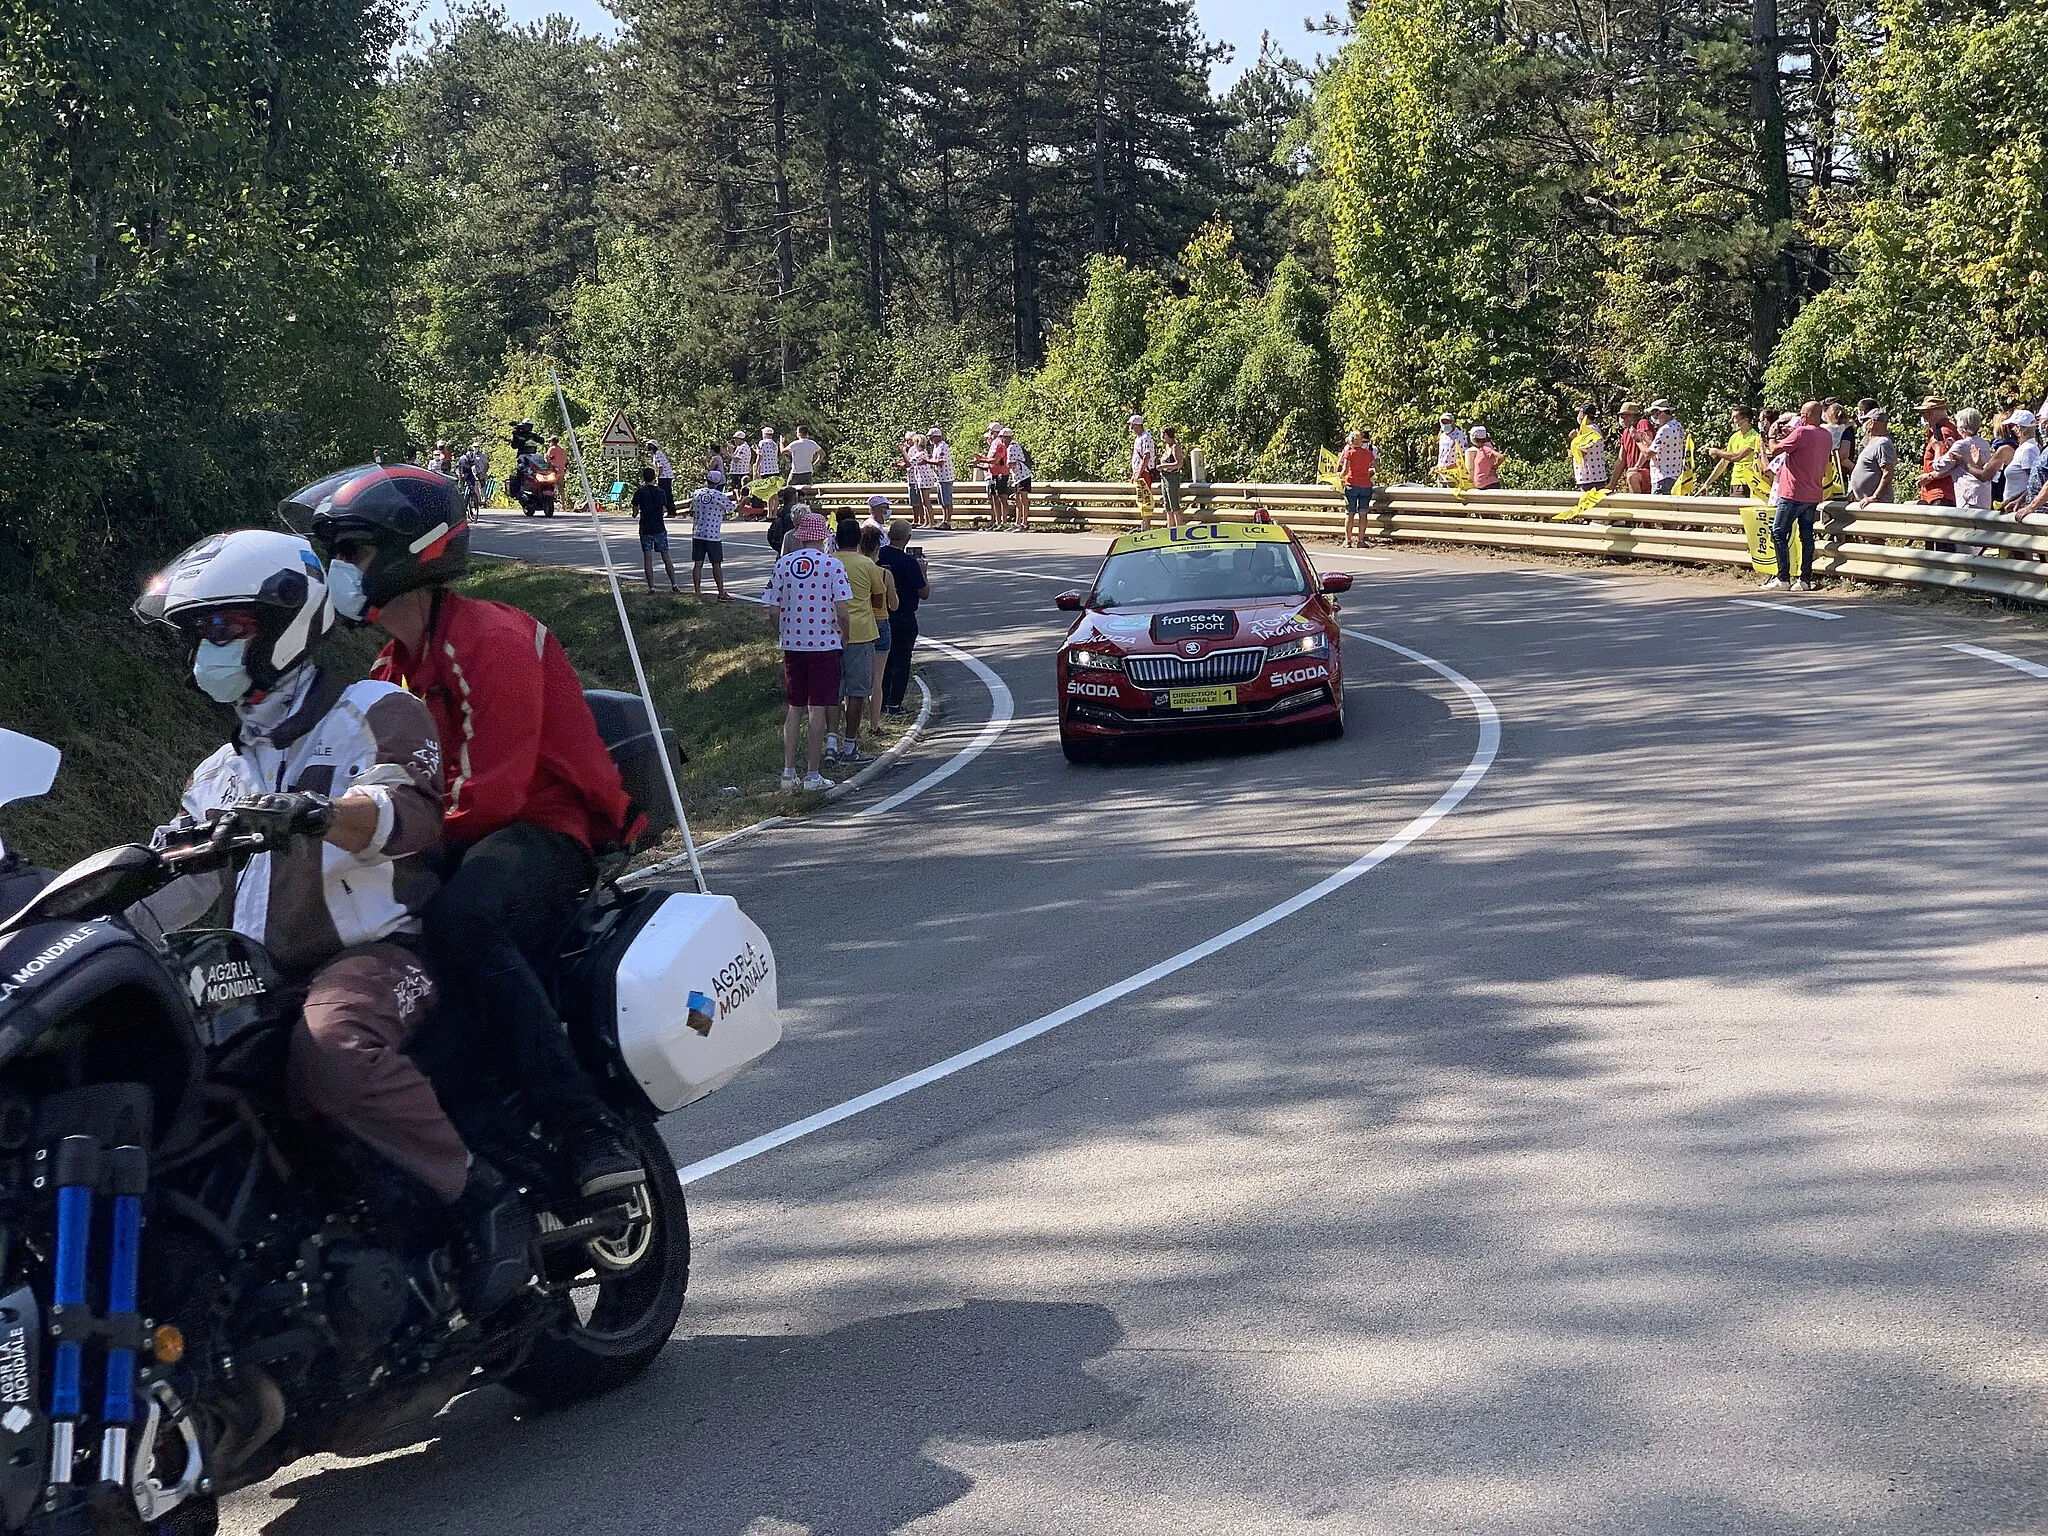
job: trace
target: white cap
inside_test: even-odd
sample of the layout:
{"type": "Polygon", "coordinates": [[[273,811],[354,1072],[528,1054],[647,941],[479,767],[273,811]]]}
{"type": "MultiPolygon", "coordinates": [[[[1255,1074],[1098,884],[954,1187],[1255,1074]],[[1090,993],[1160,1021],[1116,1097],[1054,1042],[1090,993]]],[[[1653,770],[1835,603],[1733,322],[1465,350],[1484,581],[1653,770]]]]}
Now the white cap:
{"type": "Polygon", "coordinates": [[[1128,418],[1127,427],[1138,428],[1143,427],[1144,421],[1141,415],[1133,414],[1128,418]]]}
{"type": "Polygon", "coordinates": [[[1472,427],[1470,434],[1473,440],[1478,441],[1490,440],[1489,430],[1482,425],[1472,427]]]}
{"type": "Polygon", "coordinates": [[[2038,419],[2035,413],[2024,409],[2014,411],[2008,420],[2011,425],[2032,428],[2038,426],[2038,419]]]}

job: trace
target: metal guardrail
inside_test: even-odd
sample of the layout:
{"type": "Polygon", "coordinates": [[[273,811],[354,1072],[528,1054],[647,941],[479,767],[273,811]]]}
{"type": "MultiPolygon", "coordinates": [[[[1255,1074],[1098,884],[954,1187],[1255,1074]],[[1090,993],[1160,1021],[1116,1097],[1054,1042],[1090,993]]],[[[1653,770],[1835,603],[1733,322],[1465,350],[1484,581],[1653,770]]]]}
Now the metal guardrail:
{"type": "MultiPolygon", "coordinates": [[[[1430,486],[1400,485],[1376,489],[1366,528],[1372,539],[1749,567],[1752,560],[1739,498],[1611,494],[1580,517],[1576,492],[1501,490],[1461,492],[1430,486]]],[[[2048,527],[1990,513],[1899,503],[1857,511],[1844,501],[1825,504],[1816,529],[1815,573],[1820,576],[1973,592],[2048,605],[2048,527]]],[[[1210,517],[1262,509],[1297,532],[1342,535],[1343,497],[1327,485],[1221,483],[1184,488],[1185,508],[1210,517]]],[[[1119,529],[1138,525],[1133,489],[1123,482],[1039,482],[1033,488],[1033,523],[1038,526],[1119,529]]],[[[901,483],[845,483],[817,485],[811,498],[826,507],[864,511],[869,495],[885,494],[900,508],[907,503],[901,483]]],[[[980,511],[976,487],[961,483],[954,516],[968,518],[980,511]]],[[[1163,503],[1155,496],[1155,525],[1163,524],[1163,503]]]]}

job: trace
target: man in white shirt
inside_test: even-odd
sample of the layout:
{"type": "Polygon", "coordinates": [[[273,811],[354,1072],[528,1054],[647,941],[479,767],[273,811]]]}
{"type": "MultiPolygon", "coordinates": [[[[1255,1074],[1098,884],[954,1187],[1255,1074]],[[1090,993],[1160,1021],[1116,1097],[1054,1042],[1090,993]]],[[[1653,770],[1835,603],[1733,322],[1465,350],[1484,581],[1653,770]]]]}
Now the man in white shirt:
{"type": "Polygon", "coordinates": [[[790,483],[794,485],[809,485],[814,483],[815,472],[826,456],[823,447],[810,437],[806,424],[798,422],[795,439],[788,444],[786,449],[790,468],[790,483]]]}
{"type": "Polygon", "coordinates": [[[944,526],[950,530],[950,518],[954,505],[956,471],[950,445],[942,428],[934,426],[927,433],[927,453],[935,475],[938,501],[942,512],[944,526]]]}
{"type": "Polygon", "coordinates": [[[1660,399],[1652,402],[1650,412],[1655,428],[1650,447],[1651,463],[1651,494],[1672,495],[1686,470],[1685,429],[1676,416],[1671,401],[1660,399]]]}
{"type": "Polygon", "coordinates": [[[735,431],[732,435],[726,457],[726,467],[733,496],[736,501],[744,501],[753,472],[752,450],[743,431],[735,431]]]}
{"type": "Polygon", "coordinates": [[[1453,471],[1463,464],[1463,455],[1470,442],[1464,430],[1458,427],[1453,412],[1446,411],[1440,414],[1435,468],[1439,471],[1453,471]]]}
{"type": "Polygon", "coordinates": [[[755,474],[764,479],[777,477],[781,472],[780,466],[781,450],[773,428],[765,425],[761,428],[760,438],[755,452],[755,474]]]}
{"type": "Polygon", "coordinates": [[[1140,415],[1134,414],[1128,418],[1127,427],[1134,439],[1131,456],[1131,476],[1142,529],[1149,530],[1153,511],[1153,487],[1157,466],[1157,453],[1155,439],[1140,415]]]}
{"type": "Polygon", "coordinates": [[[667,515],[673,518],[676,510],[674,494],[672,465],[656,440],[648,439],[644,444],[656,474],[656,483],[663,496],[667,515]]]}

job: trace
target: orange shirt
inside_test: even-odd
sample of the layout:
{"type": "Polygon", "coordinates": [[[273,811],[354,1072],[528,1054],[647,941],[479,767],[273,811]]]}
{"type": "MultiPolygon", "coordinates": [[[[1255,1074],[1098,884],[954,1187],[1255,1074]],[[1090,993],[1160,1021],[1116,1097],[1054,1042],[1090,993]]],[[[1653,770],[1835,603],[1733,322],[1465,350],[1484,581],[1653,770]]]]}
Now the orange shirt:
{"type": "Polygon", "coordinates": [[[1340,464],[1346,486],[1354,488],[1369,488],[1373,486],[1376,463],[1376,451],[1369,445],[1361,444],[1354,446],[1347,445],[1340,455],[1340,464]]]}

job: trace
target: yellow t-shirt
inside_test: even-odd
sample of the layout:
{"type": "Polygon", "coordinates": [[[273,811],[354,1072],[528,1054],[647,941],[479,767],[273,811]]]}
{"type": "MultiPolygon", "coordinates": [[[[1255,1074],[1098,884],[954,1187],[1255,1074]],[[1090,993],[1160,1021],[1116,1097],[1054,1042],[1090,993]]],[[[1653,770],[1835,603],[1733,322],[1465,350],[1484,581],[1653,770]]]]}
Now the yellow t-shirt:
{"type": "Polygon", "coordinates": [[[874,609],[877,595],[886,593],[882,573],[872,560],[856,552],[842,550],[837,557],[846,571],[853,595],[849,608],[848,637],[850,644],[872,644],[880,637],[874,609]]]}
{"type": "Polygon", "coordinates": [[[1725,452],[1742,456],[1731,462],[1729,476],[1731,486],[1739,491],[1748,490],[1755,494],[1762,494],[1762,479],[1765,473],[1760,461],[1761,435],[1753,429],[1731,433],[1725,446],[1725,452]]]}

